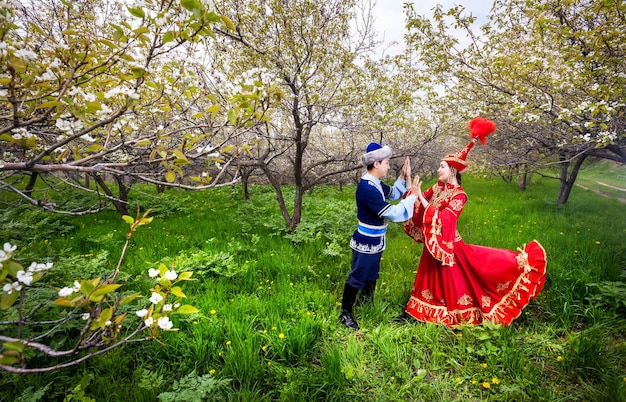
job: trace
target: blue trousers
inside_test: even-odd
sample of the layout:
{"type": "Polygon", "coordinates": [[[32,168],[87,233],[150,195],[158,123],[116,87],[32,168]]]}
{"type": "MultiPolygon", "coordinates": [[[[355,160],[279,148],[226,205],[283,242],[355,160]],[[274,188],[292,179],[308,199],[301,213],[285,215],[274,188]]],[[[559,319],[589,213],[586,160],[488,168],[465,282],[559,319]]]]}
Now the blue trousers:
{"type": "Polygon", "coordinates": [[[363,289],[366,282],[375,281],[379,278],[380,264],[382,252],[374,254],[365,254],[352,250],[352,260],[351,271],[350,271],[346,282],[353,287],[357,289],[363,289]]]}

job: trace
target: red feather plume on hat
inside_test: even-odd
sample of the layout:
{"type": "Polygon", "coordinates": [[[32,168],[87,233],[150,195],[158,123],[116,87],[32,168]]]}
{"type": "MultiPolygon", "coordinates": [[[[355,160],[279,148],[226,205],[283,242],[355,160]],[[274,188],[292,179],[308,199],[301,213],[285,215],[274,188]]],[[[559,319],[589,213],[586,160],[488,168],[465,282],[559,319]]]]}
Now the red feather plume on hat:
{"type": "Polygon", "coordinates": [[[468,127],[470,130],[470,137],[479,139],[482,145],[486,145],[486,137],[496,131],[496,124],[492,121],[485,118],[480,117],[476,117],[468,123],[468,127]]]}

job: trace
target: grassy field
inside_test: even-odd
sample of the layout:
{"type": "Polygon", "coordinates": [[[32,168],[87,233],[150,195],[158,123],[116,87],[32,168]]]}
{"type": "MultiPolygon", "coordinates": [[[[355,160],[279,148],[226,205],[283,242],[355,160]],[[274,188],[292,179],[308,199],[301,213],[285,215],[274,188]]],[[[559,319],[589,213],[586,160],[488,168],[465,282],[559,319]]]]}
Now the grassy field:
{"type": "MultiPolygon", "coordinates": [[[[142,193],[133,193],[142,209],[153,208],[154,221],[136,232],[124,263],[125,288],[145,291],[150,287],[145,274],[161,262],[192,271],[201,280],[185,285],[185,294],[202,313],[174,322],[181,332],[165,334],[165,347],[155,342],[131,345],[76,366],[47,374],[25,375],[0,374],[1,400],[54,400],[141,401],[174,400],[295,401],[626,401],[626,216],[623,203],[575,187],[566,206],[555,205],[558,182],[536,177],[526,192],[519,192],[515,184],[467,176],[462,182],[470,198],[459,222],[459,231],[467,243],[514,249],[536,238],[548,252],[548,280],[543,292],[509,328],[487,325],[452,330],[431,324],[394,322],[408,298],[422,248],[405,235],[400,224],[391,224],[374,303],[355,309],[362,330],[355,333],[338,324],[340,297],[350,264],[348,241],[355,226],[354,187],[322,187],[306,197],[304,220],[295,234],[285,230],[271,187],[253,186],[251,201],[245,202],[239,187],[199,192],[167,191],[161,201],[142,193]]],[[[94,277],[116,265],[128,227],[114,211],[74,218],[55,216],[13,206],[0,211],[0,241],[16,244],[24,261],[49,258],[56,264],[45,280],[51,286],[66,286],[74,280],[94,277]]],[[[58,333],[59,344],[71,333],[58,333]]],[[[0,321],[6,320],[7,312],[0,314],[0,321]]]]}

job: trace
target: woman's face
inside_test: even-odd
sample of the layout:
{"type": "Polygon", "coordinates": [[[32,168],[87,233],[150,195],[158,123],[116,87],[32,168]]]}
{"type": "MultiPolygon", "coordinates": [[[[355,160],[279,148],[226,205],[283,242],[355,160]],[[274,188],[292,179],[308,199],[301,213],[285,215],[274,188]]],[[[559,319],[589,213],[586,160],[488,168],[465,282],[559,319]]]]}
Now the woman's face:
{"type": "Polygon", "coordinates": [[[450,179],[451,171],[450,167],[447,162],[441,160],[438,170],[437,169],[438,175],[438,179],[443,182],[447,182],[450,179]]]}

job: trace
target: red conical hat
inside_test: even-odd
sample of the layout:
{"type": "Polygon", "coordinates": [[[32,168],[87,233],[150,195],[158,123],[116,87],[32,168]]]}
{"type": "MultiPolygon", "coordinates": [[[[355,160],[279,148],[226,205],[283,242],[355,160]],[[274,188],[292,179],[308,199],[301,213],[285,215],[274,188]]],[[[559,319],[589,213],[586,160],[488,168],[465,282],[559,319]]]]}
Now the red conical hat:
{"type": "Polygon", "coordinates": [[[472,140],[461,150],[451,154],[446,155],[442,160],[446,161],[451,166],[455,168],[460,173],[466,170],[469,165],[466,161],[467,155],[474,145],[477,139],[484,145],[486,145],[486,137],[496,130],[496,125],[493,121],[480,117],[472,119],[468,124],[468,128],[470,129],[470,136],[472,140]]]}

